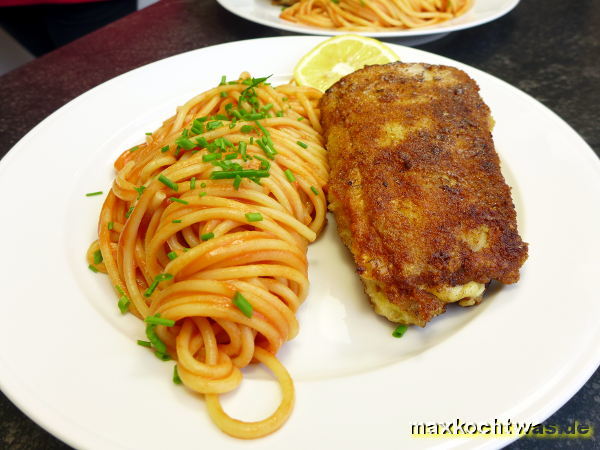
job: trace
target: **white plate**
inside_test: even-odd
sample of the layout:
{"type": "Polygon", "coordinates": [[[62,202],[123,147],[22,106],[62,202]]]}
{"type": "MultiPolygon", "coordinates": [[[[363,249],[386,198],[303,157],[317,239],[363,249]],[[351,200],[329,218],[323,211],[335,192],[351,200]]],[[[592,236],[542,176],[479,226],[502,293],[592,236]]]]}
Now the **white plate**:
{"type": "MultiPolygon", "coordinates": [[[[494,20],[508,13],[518,4],[520,0],[475,0],[472,8],[464,15],[441,24],[423,28],[404,30],[361,32],[353,33],[380,38],[395,38],[422,36],[441,33],[447,33],[477,26],[494,20]]],[[[217,0],[219,4],[232,13],[250,21],[275,28],[303,34],[330,35],[330,36],[349,33],[346,31],[334,31],[312,26],[293,23],[280,18],[281,7],[272,4],[270,0],[217,0]]]]}
{"type": "MultiPolygon", "coordinates": [[[[291,71],[296,61],[324,38],[288,37],[236,42],[193,51],[147,65],[102,84],[59,109],[28,133],[0,163],[0,192],[3,209],[0,269],[3,283],[0,336],[0,386],[10,399],[42,426],[75,447],[94,449],[234,448],[299,449],[330,447],[348,448],[483,447],[508,441],[476,439],[429,440],[410,437],[411,422],[506,419],[539,422],[561,406],[591,375],[600,361],[600,304],[595,280],[600,272],[600,207],[600,163],[582,139],[557,116],[523,93],[492,76],[450,60],[410,48],[393,46],[403,60],[448,64],[462,68],[477,80],[496,120],[495,139],[517,205],[522,235],[531,245],[520,283],[495,290],[478,308],[453,308],[423,329],[413,328],[400,340],[391,337],[392,325],[372,313],[347,253],[330,223],[323,236],[309,249],[311,292],[299,312],[300,336],[285,345],[280,355],[296,382],[297,400],[294,412],[282,430],[257,442],[242,442],[225,436],[210,423],[201,397],[171,383],[172,362],[163,363],[135,344],[145,328],[132,315],[120,316],[107,277],[89,271],[83,254],[95,234],[98,213],[104,196],[84,197],[87,192],[110,189],[113,161],[122,149],[134,145],[189,97],[217,84],[222,73],[231,78],[246,69],[257,76],[274,73],[281,82],[291,71]]],[[[248,420],[269,412],[277,402],[277,387],[260,368],[249,370],[240,390],[224,397],[226,410],[248,420]]]]}

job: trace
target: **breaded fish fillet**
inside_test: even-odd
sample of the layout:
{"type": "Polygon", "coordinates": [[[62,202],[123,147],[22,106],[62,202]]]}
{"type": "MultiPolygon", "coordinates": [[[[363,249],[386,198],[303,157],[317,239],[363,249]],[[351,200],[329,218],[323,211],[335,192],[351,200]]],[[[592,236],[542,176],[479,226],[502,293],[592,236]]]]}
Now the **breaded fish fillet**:
{"type": "Polygon", "coordinates": [[[527,257],[527,246],[518,235],[515,210],[509,188],[503,178],[491,135],[492,121],[489,109],[479,96],[477,84],[462,71],[451,67],[420,64],[391,63],[386,65],[370,66],[344,77],[327,91],[321,101],[321,117],[331,169],[328,192],[331,209],[335,215],[341,237],[352,253],[359,273],[377,312],[396,322],[424,326],[430,319],[444,311],[447,303],[457,301],[464,306],[479,303],[486,284],[494,279],[504,283],[513,283],[519,280],[519,269],[527,257]]]}

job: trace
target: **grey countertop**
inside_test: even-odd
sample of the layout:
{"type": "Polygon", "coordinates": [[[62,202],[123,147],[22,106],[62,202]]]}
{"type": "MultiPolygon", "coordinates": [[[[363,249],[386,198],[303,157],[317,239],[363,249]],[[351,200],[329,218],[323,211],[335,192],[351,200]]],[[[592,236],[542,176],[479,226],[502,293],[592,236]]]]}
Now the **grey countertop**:
{"type": "MultiPolygon", "coordinates": [[[[212,0],[163,0],[158,3],[131,15],[1,77],[0,82],[0,157],[35,125],[61,106],[96,85],[133,68],[185,51],[214,44],[257,37],[289,35],[289,33],[253,24],[230,14],[212,0]]],[[[511,13],[491,23],[452,34],[418,48],[452,58],[492,74],[523,90],[553,110],[581,134],[596,153],[600,155],[600,0],[523,0],[511,13]]],[[[60,449],[68,447],[39,427],[17,409],[4,395],[0,395],[0,447],[14,449],[60,449]]],[[[580,391],[544,423],[567,425],[576,421],[591,425],[600,431],[600,370],[596,372],[580,391]]],[[[568,448],[600,448],[598,439],[519,440],[510,447],[527,449],[568,448]]],[[[548,324],[553,327],[560,333],[560,326],[548,324]]]]}

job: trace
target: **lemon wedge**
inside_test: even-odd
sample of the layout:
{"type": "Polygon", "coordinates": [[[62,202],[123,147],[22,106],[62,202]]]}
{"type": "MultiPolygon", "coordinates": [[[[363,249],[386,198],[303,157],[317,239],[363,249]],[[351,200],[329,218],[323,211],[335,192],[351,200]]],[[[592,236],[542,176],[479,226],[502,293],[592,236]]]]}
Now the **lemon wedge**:
{"type": "Polygon", "coordinates": [[[398,56],[387,46],[378,40],[356,35],[347,34],[334,37],[326,40],[311,50],[299,61],[294,70],[294,77],[297,83],[301,85],[313,87],[322,91],[327,89],[342,77],[362,68],[366,65],[383,64],[399,60],[398,56]]]}

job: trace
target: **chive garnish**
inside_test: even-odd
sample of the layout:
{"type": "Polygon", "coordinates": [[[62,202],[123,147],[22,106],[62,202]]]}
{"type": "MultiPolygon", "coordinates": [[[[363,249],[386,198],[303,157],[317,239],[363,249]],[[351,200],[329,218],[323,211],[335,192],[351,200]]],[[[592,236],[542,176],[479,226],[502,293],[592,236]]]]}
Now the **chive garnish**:
{"type": "Polygon", "coordinates": [[[210,176],[211,179],[233,179],[237,176],[248,178],[258,177],[257,178],[269,177],[269,172],[266,170],[261,170],[246,169],[242,170],[218,171],[213,171],[210,176]]]}
{"type": "Polygon", "coordinates": [[[313,186],[310,187],[311,191],[315,194],[313,195],[319,195],[319,191],[313,186]]]}
{"type": "Polygon", "coordinates": [[[160,282],[172,279],[173,277],[173,275],[169,273],[162,273],[158,275],[155,278],[156,281],[160,282]]]}
{"type": "Polygon", "coordinates": [[[182,223],[182,220],[178,219],[174,220],[172,220],[172,223],[182,223]]]}
{"type": "Polygon", "coordinates": [[[187,205],[190,203],[186,201],[179,198],[173,197],[168,198],[173,202],[177,202],[182,204],[187,205]]]}
{"type": "Polygon", "coordinates": [[[208,146],[208,142],[205,137],[200,137],[196,139],[196,141],[197,145],[202,148],[206,148],[208,146]]]}
{"type": "Polygon", "coordinates": [[[139,146],[135,146],[129,149],[130,152],[134,152],[139,149],[139,146]]]}
{"type": "Polygon", "coordinates": [[[173,378],[172,379],[174,384],[178,384],[178,385],[182,384],[182,381],[179,376],[178,371],[177,365],[174,365],[173,376],[173,378]]]}
{"type": "Polygon", "coordinates": [[[251,318],[253,313],[253,309],[252,306],[244,296],[238,291],[235,294],[233,298],[233,303],[246,317],[251,318]]]}
{"type": "Polygon", "coordinates": [[[154,348],[155,348],[157,353],[166,354],[166,346],[163,341],[159,338],[154,329],[155,325],[149,323],[146,328],[146,335],[154,348]]]}
{"type": "Polygon", "coordinates": [[[289,168],[284,171],[286,177],[290,183],[291,183],[297,180],[296,179],[294,175],[289,168]]]}
{"type": "Polygon", "coordinates": [[[190,189],[194,190],[196,187],[196,178],[194,177],[193,176],[190,180],[190,189]]]}
{"type": "Polygon", "coordinates": [[[221,86],[227,84],[226,77],[224,74],[221,78],[221,80],[219,84],[219,86],[221,86]]]}
{"type": "Polygon", "coordinates": [[[128,297],[124,295],[122,295],[119,299],[118,304],[117,304],[119,309],[122,314],[128,313],[130,301],[128,297]]]}
{"type": "Polygon", "coordinates": [[[134,206],[131,206],[128,210],[125,215],[126,218],[129,218],[131,215],[134,209],[134,206]]]}
{"type": "Polygon", "coordinates": [[[158,285],[160,283],[156,280],[155,279],[149,287],[148,287],[144,293],[145,298],[146,297],[150,297],[158,285]]]}
{"type": "Polygon", "coordinates": [[[149,324],[156,325],[161,325],[169,327],[171,327],[175,325],[175,321],[173,320],[163,318],[158,316],[159,315],[155,315],[153,316],[149,316],[144,319],[145,322],[149,324]]]}
{"type": "Polygon", "coordinates": [[[259,123],[261,122],[255,121],[256,125],[258,126],[265,136],[269,136],[270,138],[270,134],[262,124],[259,123]]]}
{"type": "Polygon", "coordinates": [[[107,227],[109,231],[113,230],[114,226],[114,221],[113,223],[112,221],[108,223],[107,227]]]}
{"type": "Polygon", "coordinates": [[[210,240],[210,239],[214,238],[214,234],[213,232],[209,232],[207,233],[201,234],[201,239],[204,241],[210,240]]]}
{"type": "Polygon", "coordinates": [[[171,360],[171,356],[166,353],[164,353],[156,351],[155,353],[154,353],[156,357],[162,361],[167,361],[171,360]]]}
{"type": "Polygon", "coordinates": [[[299,141],[297,141],[297,145],[298,145],[303,148],[305,149],[309,146],[303,142],[299,141]]]}
{"type": "Polygon", "coordinates": [[[171,260],[172,260],[176,259],[178,255],[177,254],[176,252],[172,251],[167,254],[167,257],[171,260]]]}
{"type": "Polygon", "coordinates": [[[179,136],[175,141],[176,144],[180,147],[186,150],[190,150],[197,146],[187,137],[185,136],[179,136]]]}
{"type": "Polygon", "coordinates": [[[88,268],[93,272],[96,273],[100,272],[99,271],[96,267],[91,264],[89,266],[88,264],[88,268]]]}
{"type": "Polygon", "coordinates": [[[284,116],[284,112],[281,110],[279,111],[277,111],[276,114],[277,117],[282,117],[284,116]]]}
{"type": "Polygon", "coordinates": [[[216,160],[221,158],[221,154],[219,153],[210,153],[202,156],[202,158],[203,162],[208,162],[216,160]]]}
{"type": "Polygon", "coordinates": [[[168,273],[163,273],[158,275],[157,275],[152,283],[144,293],[145,298],[146,297],[150,297],[160,282],[168,280],[173,278],[173,275],[168,273]]]}
{"type": "Polygon", "coordinates": [[[263,219],[263,218],[262,214],[258,213],[246,213],[245,216],[248,221],[249,222],[253,222],[262,221],[263,219]]]}
{"type": "Polygon", "coordinates": [[[261,163],[259,168],[262,170],[269,170],[271,165],[271,163],[267,160],[263,158],[258,155],[255,155],[255,158],[258,159],[261,163]]]}
{"type": "Polygon", "coordinates": [[[258,113],[253,113],[246,115],[244,118],[245,120],[254,121],[265,118],[264,117],[264,114],[258,113]]]}
{"type": "Polygon", "coordinates": [[[303,118],[302,116],[298,118],[297,121],[301,121],[304,120],[304,116],[303,118]]]}
{"type": "Polygon", "coordinates": [[[103,257],[101,251],[102,250],[97,250],[96,252],[95,250],[93,257],[94,263],[95,265],[99,264],[103,261],[103,257]]]}
{"type": "Polygon", "coordinates": [[[201,192],[199,195],[199,197],[203,197],[207,195],[207,192],[201,192]]]}
{"type": "Polygon", "coordinates": [[[230,153],[226,155],[225,156],[224,160],[230,160],[235,159],[239,156],[238,155],[237,153],[230,153]]]}
{"type": "Polygon", "coordinates": [[[392,336],[398,338],[402,337],[404,335],[408,328],[406,325],[400,325],[392,332],[392,336]]]}
{"type": "Polygon", "coordinates": [[[243,125],[240,129],[241,132],[244,133],[249,133],[253,131],[254,129],[255,128],[249,125],[243,125]]]}
{"type": "Polygon", "coordinates": [[[240,175],[236,175],[234,179],[233,186],[236,191],[239,190],[240,185],[242,180],[242,178],[240,175]]]}
{"type": "Polygon", "coordinates": [[[220,93],[220,97],[223,98],[227,97],[228,95],[227,91],[223,91],[221,92],[220,93]]]}
{"type": "Polygon", "coordinates": [[[141,186],[133,188],[138,192],[137,200],[138,199],[139,201],[139,199],[143,193],[146,188],[147,187],[143,185],[141,186]]]}
{"type": "Polygon", "coordinates": [[[174,191],[178,191],[178,187],[177,183],[174,182],[162,174],[158,177],[158,181],[159,181],[174,191]]]}
{"type": "Polygon", "coordinates": [[[142,340],[137,340],[137,344],[144,347],[151,348],[152,345],[151,342],[142,340]]]}
{"type": "Polygon", "coordinates": [[[210,121],[212,122],[207,122],[206,127],[207,130],[214,130],[222,126],[224,124],[220,121],[210,121]]]}
{"type": "Polygon", "coordinates": [[[104,194],[103,193],[103,191],[98,191],[96,192],[86,193],[85,196],[88,197],[100,195],[104,194]]]}
{"type": "Polygon", "coordinates": [[[163,153],[168,151],[170,146],[168,145],[165,146],[161,148],[161,152],[163,152],[163,153]]]}
{"type": "Polygon", "coordinates": [[[207,186],[206,183],[202,182],[200,185],[201,188],[205,188],[207,186]]]}

